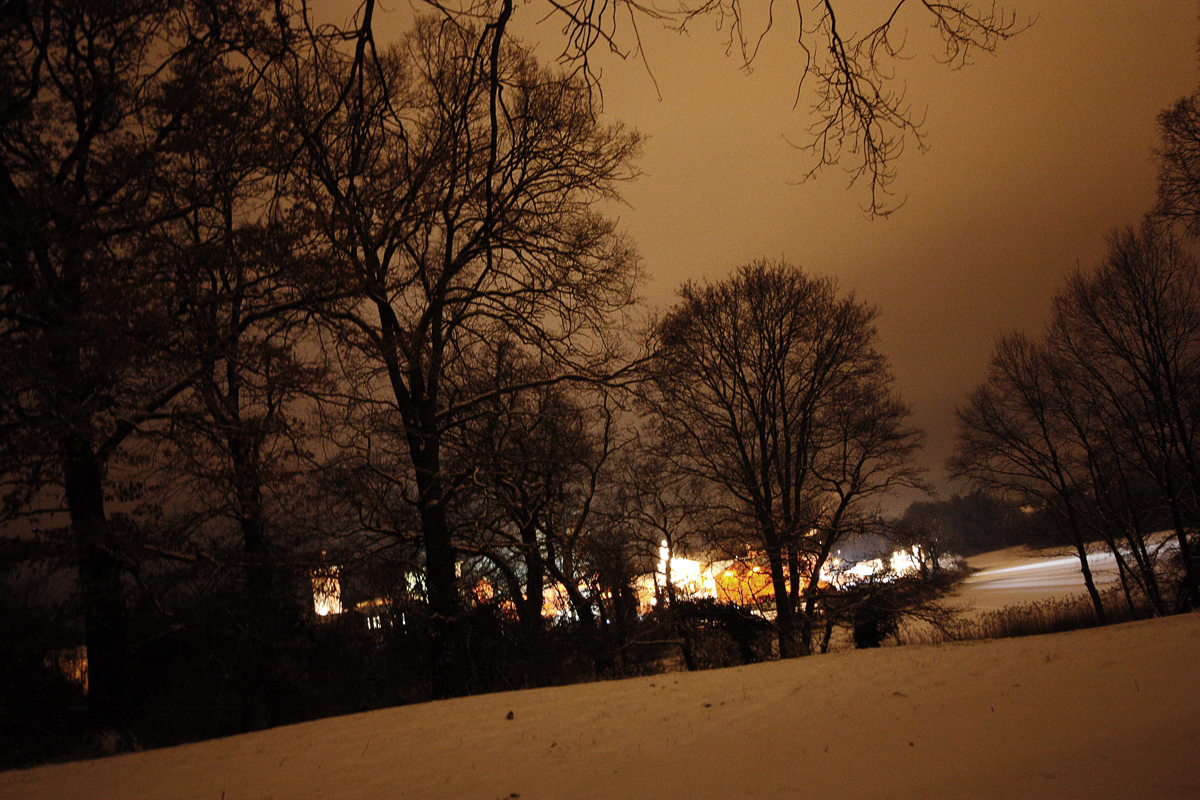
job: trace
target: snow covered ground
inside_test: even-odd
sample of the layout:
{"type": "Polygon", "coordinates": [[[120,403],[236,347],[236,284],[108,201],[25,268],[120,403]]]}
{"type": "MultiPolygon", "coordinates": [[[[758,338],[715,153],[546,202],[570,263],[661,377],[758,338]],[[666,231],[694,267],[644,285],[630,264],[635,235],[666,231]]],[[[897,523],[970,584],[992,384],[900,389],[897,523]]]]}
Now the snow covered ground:
{"type": "MultiPolygon", "coordinates": [[[[949,598],[950,603],[977,611],[989,611],[1015,604],[1040,601],[1086,593],[1079,560],[1075,555],[1048,556],[1024,547],[1016,547],[968,558],[968,564],[978,571],[966,579],[959,591],[949,598]]],[[[1088,556],[1089,566],[1098,589],[1102,591],[1116,584],[1119,579],[1115,558],[1109,553],[1095,553],[1088,556]]]]}
{"type": "MultiPolygon", "coordinates": [[[[1125,800],[1200,798],[1200,696],[1195,674],[1200,658],[1200,614],[1041,637],[852,652],[736,668],[488,695],[352,715],[187,746],[0,774],[0,798],[245,799],[362,798],[570,800],[576,798],[834,798],[854,800],[920,798],[1119,798],[1125,800]]],[[[1038,573],[997,560],[991,591],[1042,591],[1039,586],[995,586],[1038,573]]]]}

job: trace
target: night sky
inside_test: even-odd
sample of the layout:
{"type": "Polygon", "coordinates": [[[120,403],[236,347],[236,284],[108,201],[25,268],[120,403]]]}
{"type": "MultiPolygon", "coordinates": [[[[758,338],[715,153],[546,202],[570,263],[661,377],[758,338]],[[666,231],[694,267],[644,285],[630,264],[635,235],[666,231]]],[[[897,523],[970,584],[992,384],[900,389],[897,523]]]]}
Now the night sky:
{"type": "MultiPolygon", "coordinates": [[[[1200,32],[1200,4],[1193,0],[1016,0],[1010,7],[1034,26],[959,72],[935,62],[936,41],[916,7],[906,12],[909,60],[897,65],[913,107],[925,116],[928,152],[910,142],[893,188],[904,205],[888,219],[868,219],[861,210],[868,201],[865,187],[847,188],[848,175],[833,167],[814,182],[797,183],[812,161],[787,141],[803,141],[813,95],[796,91],[799,52],[794,46],[798,23],[781,8],[750,75],[724,53],[724,35],[704,20],[685,37],[644,23],[641,30],[650,72],[637,60],[602,59],[605,112],[647,135],[640,179],[625,188],[626,205],[615,210],[642,253],[650,278],[642,292],[651,306],[669,303],[683,280],[719,280],[736,267],[758,257],[782,258],[838,280],[841,287],[881,309],[881,344],[928,440],[922,460],[942,493],[953,491],[941,468],[955,441],[955,407],[983,377],[993,341],[1000,332],[1038,329],[1065,274],[1103,258],[1106,237],[1115,227],[1136,222],[1154,202],[1156,114],[1200,83],[1195,46],[1200,32]]],[[[517,7],[516,29],[544,60],[554,59],[553,25],[533,26],[542,10],[537,2],[517,7]]],[[[384,1],[383,9],[398,8],[376,25],[381,41],[398,28],[408,6],[384,1]]],[[[842,0],[849,12],[864,5],[842,0]]]]}

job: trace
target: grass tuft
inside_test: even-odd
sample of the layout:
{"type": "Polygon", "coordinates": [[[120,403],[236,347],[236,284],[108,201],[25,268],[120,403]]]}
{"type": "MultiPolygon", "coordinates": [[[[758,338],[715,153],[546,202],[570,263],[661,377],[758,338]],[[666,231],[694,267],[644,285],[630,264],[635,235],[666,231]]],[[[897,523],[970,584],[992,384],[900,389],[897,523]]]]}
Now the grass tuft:
{"type": "MultiPolygon", "coordinates": [[[[1094,607],[1089,597],[1084,594],[1069,597],[1022,603],[974,615],[961,615],[935,628],[925,627],[906,630],[900,635],[903,644],[939,644],[948,642],[1006,638],[1063,632],[1099,626],[1094,607]]],[[[1130,609],[1118,588],[1101,595],[1107,618],[1105,624],[1121,623],[1151,616],[1149,608],[1130,609]]]]}

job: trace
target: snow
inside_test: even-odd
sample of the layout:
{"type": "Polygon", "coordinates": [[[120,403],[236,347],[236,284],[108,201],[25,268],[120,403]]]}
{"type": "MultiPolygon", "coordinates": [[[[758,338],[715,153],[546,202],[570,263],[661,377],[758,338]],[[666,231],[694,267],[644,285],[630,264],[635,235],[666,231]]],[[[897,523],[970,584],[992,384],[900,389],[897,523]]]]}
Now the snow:
{"type": "MultiPolygon", "coordinates": [[[[0,798],[74,798],[257,800],[292,798],[370,798],[570,800],[576,798],[837,798],[854,800],[920,798],[1200,798],[1200,701],[1195,671],[1200,655],[1200,614],[1186,615],[1091,630],[1019,639],[850,652],[700,673],[682,673],[464,698],[341,717],[180,747],[0,774],[0,798]]],[[[1010,560],[991,565],[999,584],[1039,573],[1038,568],[1010,560]]],[[[1047,586],[985,587],[978,591],[1042,592],[1047,586]]]]}
{"type": "MultiPolygon", "coordinates": [[[[1022,546],[971,557],[967,563],[978,571],[967,578],[958,592],[949,599],[950,603],[976,611],[988,611],[1019,603],[1036,602],[1066,597],[1074,594],[1085,595],[1086,591],[1079,560],[1075,555],[1057,555],[1047,556],[1022,546]]],[[[1088,562],[1097,588],[1102,592],[1115,585],[1119,579],[1115,558],[1109,552],[1088,554],[1088,562]]]]}

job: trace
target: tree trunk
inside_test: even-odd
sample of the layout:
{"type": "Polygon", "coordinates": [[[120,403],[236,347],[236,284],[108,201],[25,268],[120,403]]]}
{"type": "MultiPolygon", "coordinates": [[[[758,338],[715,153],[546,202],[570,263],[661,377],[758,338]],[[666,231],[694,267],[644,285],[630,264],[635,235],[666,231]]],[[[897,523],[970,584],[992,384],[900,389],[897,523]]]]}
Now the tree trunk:
{"type": "Polygon", "coordinates": [[[1130,572],[1124,561],[1115,549],[1116,561],[1118,568],[1118,575],[1123,594],[1126,600],[1128,610],[1135,619],[1137,618],[1137,609],[1132,596],[1132,592],[1130,586],[1130,572]]]}
{"type": "Polygon", "coordinates": [[[544,682],[544,626],[543,614],[545,591],[545,567],[537,535],[537,515],[526,525],[522,526],[521,536],[526,570],[525,597],[518,607],[522,634],[522,648],[525,656],[527,677],[539,685],[544,682]]]}
{"type": "Polygon", "coordinates": [[[243,516],[240,521],[244,551],[247,559],[245,596],[248,618],[244,635],[246,640],[233,675],[234,684],[242,698],[242,729],[247,732],[268,727],[281,722],[282,700],[279,684],[279,670],[276,643],[285,633],[279,629],[280,615],[274,611],[278,606],[271,567],[267,560],[266,538],[261,519],[243,516]]]}
{"type": "Polygon", "coordinates": [[[230,448],[234,455],[234,471],[238,506],[237,512],[247,564],[245,570],[246,627],[244,655],[234,677],[243,702],[243,729],[249,731],[280,724],[284,719],[287,702],[286,682],[280,655],[281,648],[286,647],[292,627],[279,586],[262,507],[262,489],[257,470],[248,461],[239,458],[239,449],[230,448]]]}
{"type": "Polygon", "coordinates": [[[672,570],[671,543],[667,540],[667,557],[664,561],[664,586],[661,595],[665,592],[665,596],[659,599],[665,601],[666,608],[663,617],[667,622],[669,628],[677,638],[686,669],[688,672],[697,671],[698,667],[695,657],[690,625],[687,620],[681,618],[676,602],[676,591],[672,577],[672,570]]]}
{"type": "Polygon", "coordinates": [[[466,633],[458,582],[456,553],[452,544],[444,507],[440,502],[428,503],[422,502],[419,508],[425,553],[426,587],[430,618],[429,625],[430,662],[432,691],[435,698],[446,698],[466,695],[470,692],[469,680],[470,668],[467,662],[466,633]]]}
{"type": "Polygon", "coordinates": [[[1192,610],[1200,607],[1200,575],[1196,560],[1191,551],[1191,545],[1188,538],[1188,531],[1184,523],[1176,502],[1171,502],[1172,516],[1179,548],[1179,552],[1184,568],[1184,591],[1192,610]]]}
{"type": "Polygon", "coordinates": [[[827,654],[833,631],[834,625],[833,615],[827,613],[820,649],[820,654],[827,654]]]}
{"type": "Polygon", "coordinates": [[[1155,616],[1166,616],[1167,610],[1159,583],[1154,564],[1146,550],[1144,536],[1131,527],[1126,537],[1138,571],[1135,576],[1144,594],[1150,603],[1155,616]]]}
{"type": "MultiPolygon", "coordinates": [[[[827,531],[818,556],[813,564],[808,584],[805,589],[805,604],[801,624],[800,646],[803,654],[808,655],[812,654],[812,642],[813,626],[816,603],[820,593],[819,583],[821,571],[828,560],[836,537],[835,528],[827,531]]],[[[833,525],[840,525],[841,508],[835,516],[833,525]]]]}
{"type": "Polygon", "coordinates": [[[1071,500],[1060,489],[1060,494],[1063,498],[1065,508],[1063,512],[1067,522],[1069,532],[1068,537],[1079,558],[1086,588],[1093,605],[1098,625],[1107,625],[1107,617],[1101,597],[1096,587],[1088,560],[1085,541],[1071,500]]]}
{"type": "Polygon", "coordinates": [[[777,545],[767,547],[767,553],[775,595],[776,621],[780,659],[790,658],[794,656],[793,640],[795,633],[795,620],[789,593],[789,584],[785,572],[782,548],[777,545]]]}
{"type": "MultiPolygon", "coordinates": [[[[1184,569],[1182,590],[1191,609],[1200,608],[1200,577],[1197,573],[1198,567],[1194,560],[1188,536],[1189,529],[1185,521],[1184,501],[1180,498],[1172,471],[1168,468],[1162,472],[1162,477],[1157,481],[1162,490],[1168,505],[1172,524],[1179,546],[1179,553],[1184,569]]],[[[1196,513],[1187,513],[1194,525],[1198,520],[1196,513]]]]}
{"type": "Polygon", "coordinates": [[[807,585],[804,590],[805,603],[800,623],[801,628],[799,645],[802,655],[811,655],[813,651],[813,628],[816,604],[820,594],[819,582],[822,569],[828,561],[835,543],[840,540],[842,533],[841,523],[852,501],[854,492],[843,493],[837,507],[824,525],[813,529],[813,536],[819,540],[820,548],[810,568],[807,585]],[[821,536],[816,537],[819,531],[821,536]]]}
{"type": "Polygon", "coordinates": [[[128,609],[122,581],[122,569],[114,534],[104,511],[103,468],[88,442],[74,440],[65,445],[64,486],[76,550],[84,615],[88,670],[88,709],[87,724],[90,735],[104,738],[110,746],[126,749],[131,743],[126,720],[129,660],[128,641],[128,609]]]}
{"type": "Polygon", "coordinates": [[[1086,549],[1078,532],[1074,538],[1074,545],[1081,564],[1081,569],[1084,579],[1086,588],[1093,605],[1097,621],[1101,625],[1105,625],[1107,621],[1107,615],[1103,605],[1102,599],[1095,584],[1088,560],[1086,549]]]}

